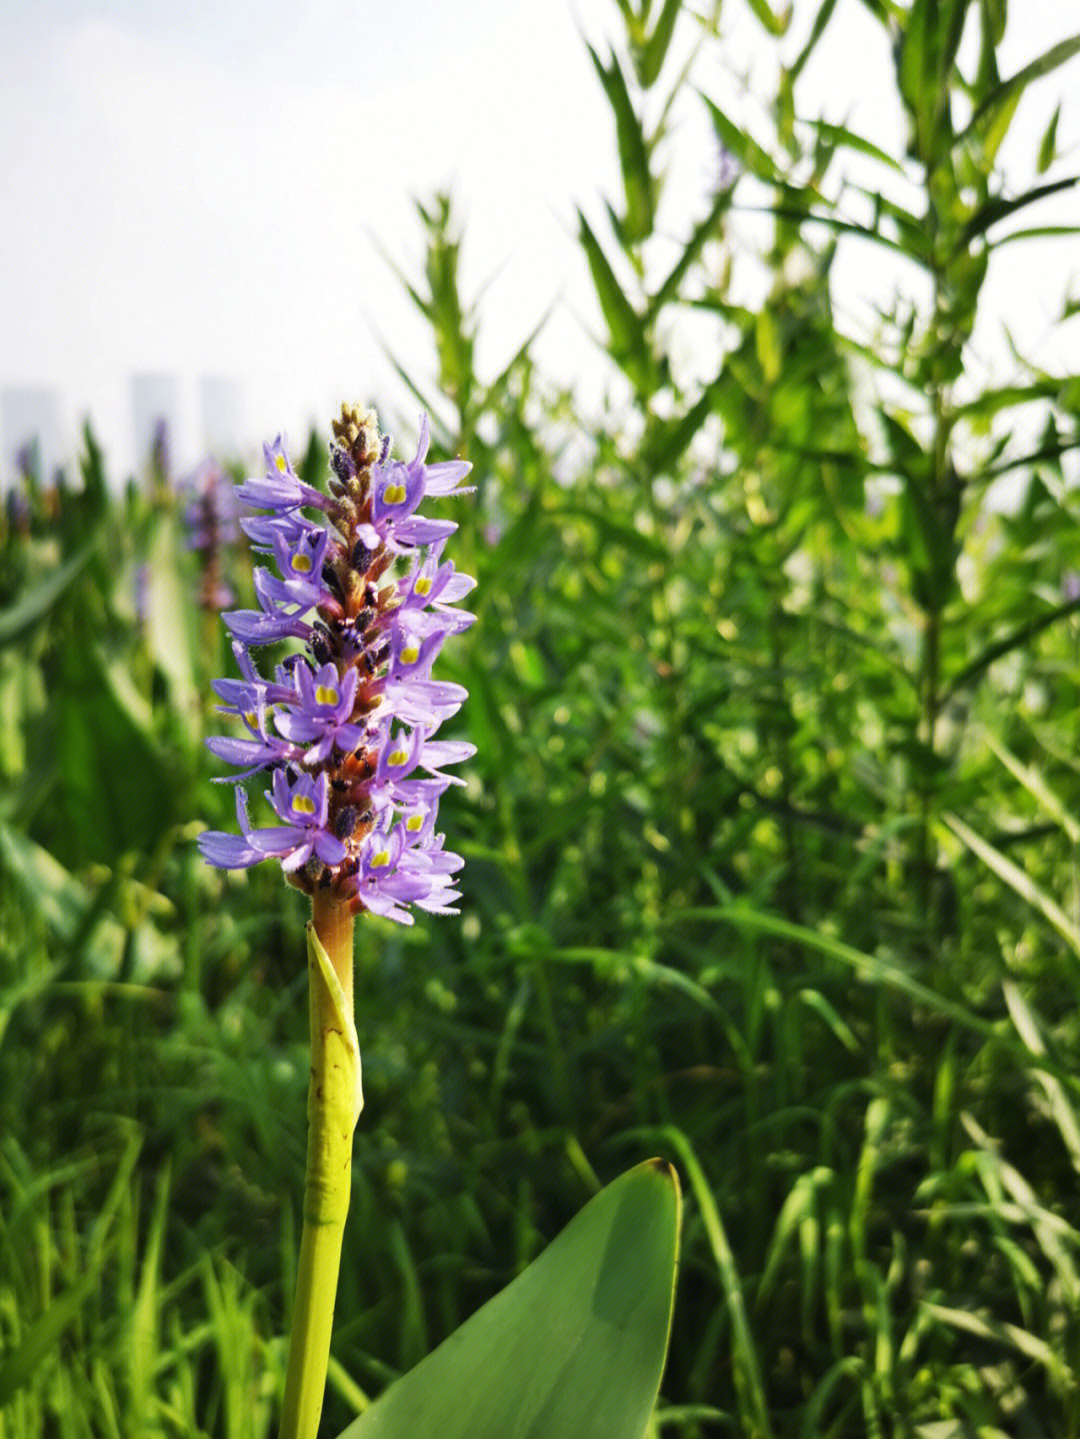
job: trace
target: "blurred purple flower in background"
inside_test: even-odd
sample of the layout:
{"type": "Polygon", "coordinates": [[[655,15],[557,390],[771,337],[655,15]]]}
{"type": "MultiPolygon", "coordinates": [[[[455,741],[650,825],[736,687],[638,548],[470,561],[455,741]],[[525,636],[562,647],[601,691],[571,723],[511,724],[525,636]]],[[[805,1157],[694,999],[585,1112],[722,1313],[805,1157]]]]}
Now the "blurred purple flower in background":
{"type": "Polygon", "coordinates": [[[187,532],[187,546],[199,555],[201,563],[200,603],[204,609],[219,610],[234,602],[236,596],[222,575],[223,552],[242,538],[239,516],[240,510],[232,477],[212,460],[207,459],[179,487],[186,498],[183,517],[187,532]]]}

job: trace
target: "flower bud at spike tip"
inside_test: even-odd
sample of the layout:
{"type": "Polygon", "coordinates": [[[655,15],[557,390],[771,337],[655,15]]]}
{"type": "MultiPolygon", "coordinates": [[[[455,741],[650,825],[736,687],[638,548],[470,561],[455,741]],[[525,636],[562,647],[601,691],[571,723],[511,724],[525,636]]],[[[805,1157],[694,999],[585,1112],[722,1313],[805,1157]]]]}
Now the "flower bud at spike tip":
{"type": "Polygon", "coordinates": [[[470,465],[456,460],[426,465],[430,429],[424,415],[415,459],[395,461],[373,410],[345,405],[332,428],[326,493],[303,482],[295,472],[282,436],[264,447],[266,474],[246,480],[237,490],[238,500],[271,513],[242,521],[253,547],[274,560],[278,573],[259,565],[254,581],[260,610],[233,611],[225,617],[244,679],[215,681],[224,713],[245,721],[247,738],[213,737],[207,744],[226,762],[243,767],[238,782],[262,772],[272,781],[266,792],[279,824],[252,828],[243,787],[236,788],[240,835],[207,831],[197,841],[207,862],[219,868],[242,868],[275,857],[291,886],[410,925],[414,904],[429,913],[453,913],[451,879],[463,862],[446,850],[434,827],[439,798],[456,779],[441,768],[471,758],[473,746],[432,738],[467,696],[463,687],[431,678],[441,645],[472,623],[474,616],[454,606],[476,583],[440,557],[457,524],[418,513],[424,500],[471,492],[459,487],[470,465]],[[250,650],[288,637],[300,645],[268,681],[256,670],[250,650]],[[378,581],[397,562],[388,583],[378,581]]]}

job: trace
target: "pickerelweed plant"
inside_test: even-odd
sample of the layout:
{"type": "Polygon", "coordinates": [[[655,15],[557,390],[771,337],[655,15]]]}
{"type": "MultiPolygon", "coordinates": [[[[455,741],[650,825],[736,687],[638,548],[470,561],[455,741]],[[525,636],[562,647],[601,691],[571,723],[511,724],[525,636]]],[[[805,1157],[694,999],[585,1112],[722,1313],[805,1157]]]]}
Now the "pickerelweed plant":
{"type": "Polygon", "coordinates": [[[185,499],[182,515],[187,534],[186,547],[198,555],[200,569],[199,604],[205,611],[215,613],[235,602],[235,596],[223,572],[224,553],[240,541],[240,504],[230,474],[212,459],[205,459],[182,485],[181,491],[185,499]]]}
{"type": "Polygon", "coordinates": [[[257,565],[253,583],[260,608],[225,613],[241,677],[215,681],[221,712],[236,717],[247,733],[207,740],[215,755],[234,766],[239,834],[209,831],[198,837],[204,858],[219,869],[243,869],[270,858],[279,861],[287,882],[312,898],[312,918],[308,928],[312,1055],[304,1224],[281,1431],[282,1439],[314,1439],[321,1413],[344,1224],[348,1208],[352,1136],[362,1105],[359,1051],[353,1013],[353,924],[364,910],[400,923],[413,924],[412,906],[434,914],[456,914],[454,878],[464,861],[447,850],[435,828],[440,797],[457,779],[445,769],[472,756],[473,745],[433,738],[468,695],[463,686],[431,679],[432,667],[446,638],[467,628],[476,617],[455,606],[476,584],[441,556],[456,523],[418,514],[423,499],[467,493],[459,484],[471,467],[461,460],[425,465],[430,435],[425,416],[415,458],[408,464],[390,459],[390,440],[379,435],[376,413],[346,406],[334,424],[326,492],[300,481],[281,438],[265,446],[266,474],[238,486],[238,499],[267,513],[240,520],[256,552],[273,557],[278,573],[257,565]],[[254,828],[243,783],[258,774],[270,777],[266,796],[279,824],[254,828]],[[254,665],[251,650],[291,639],[297,646],[267,680],[254,665]]]}

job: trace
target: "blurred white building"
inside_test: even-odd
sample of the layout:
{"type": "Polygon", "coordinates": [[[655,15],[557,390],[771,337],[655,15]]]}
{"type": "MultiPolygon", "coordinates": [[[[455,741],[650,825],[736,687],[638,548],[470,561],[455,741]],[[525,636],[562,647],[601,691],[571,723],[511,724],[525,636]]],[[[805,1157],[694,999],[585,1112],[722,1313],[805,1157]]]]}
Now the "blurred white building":
{"type": "Polygon", "coordinates": [[[60,396],[57,389],[49,387],[14,386],[5,388],[0,396],[0,431],[2,435],[2,463],[0,467],[0,488],[9,489],[27,461],[39,477],[47,482],[68,457],[68,448],[64,443],[60,396]]]}
{"type": "Polygon", "coordinates": [[[136,474],[148,470],[155,448],[163,436],[168,454],[165,469],[174,471],[183,442],[181,391],[179,379],[171,373],[137,373],[132,377],[131,386],[135,466],[136,474]]]}
{"type": "Polygon", "coordinates": [[[200,379],[201,447],[213,457],[223,462],[239,457],[245,446],[243,391],[241,383],[236,378],[214,375],[205,375],[200,379]]]}

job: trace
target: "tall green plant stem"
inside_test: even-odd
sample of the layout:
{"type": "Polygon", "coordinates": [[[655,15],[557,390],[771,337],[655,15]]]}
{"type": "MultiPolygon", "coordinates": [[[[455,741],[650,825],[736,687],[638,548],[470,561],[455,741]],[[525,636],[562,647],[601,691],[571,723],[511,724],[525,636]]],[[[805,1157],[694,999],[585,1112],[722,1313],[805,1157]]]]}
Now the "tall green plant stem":
{"type": "Polygon", "coordinates": [[[353,1011],[353,917],[347,908],[317,894],[313,900],[313,919],[307,926],[311,1047],[311,1075],[308,1100],[308,1146],[302,1234],[285,1391],[279,1439],[316,1439],[324,1396],[344,1227],[349,1205],[353,1132],[362,1106],[360,1060],[353,1011]]]}
{"type": "MultiPolygon", "coordinates": [[[[941,656],[945,600],[955,574],[955,537],[960,498],[956,490],[950,451],[951,428],[948,371],[949,350],[957,343],[947,301],[946,275],[940,262],[935,262],[933,273],[933,315],[931,333],[939,339],[929,367],[929,391],[933,428],[929,472],[929,502],[938,532],[934,538],[933,566],[940,566],[943,553],[953,555],[948,581],[940,571],[934,575],[926,607],[922,662],[920,736],[925,745],[929,762],[920,782],[920,819],[918,843],[918,885],[920,909],[928,954],[939,935],[939,909],[934,882],[936,859],[932,829],[936,818],[937,769],[941,702],[941,656]]],[[[936,206],[929,204],[926,220],[935,255],[942,244],[936,206]]]]}

